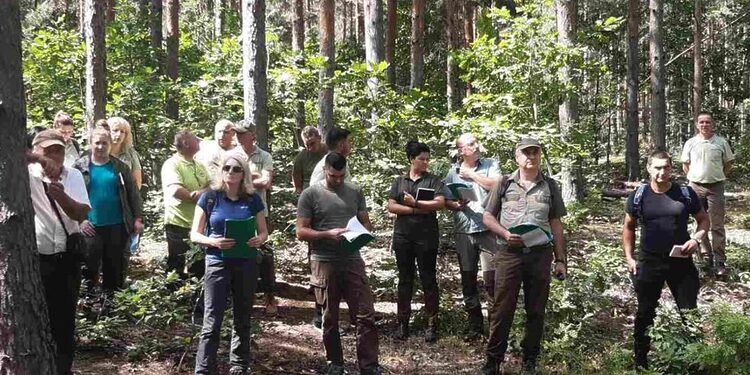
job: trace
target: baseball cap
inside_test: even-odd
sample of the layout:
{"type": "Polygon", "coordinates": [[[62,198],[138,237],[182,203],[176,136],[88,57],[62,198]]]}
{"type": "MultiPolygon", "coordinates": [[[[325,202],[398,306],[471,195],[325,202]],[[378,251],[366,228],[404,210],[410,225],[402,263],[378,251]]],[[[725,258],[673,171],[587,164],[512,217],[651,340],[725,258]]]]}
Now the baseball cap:
{"type": "Polygon", "coordinates": [[[530,147],[534,147],[541,148],[541,144],[540,143],[537,139],[529,137],[522,137],[518,142],[515,147],[516,152],[517,151],[522,150],[530,147]]]}
{"type": "Polygon", "coordinates": [[[65,147],[64,139],[62,135],[59,131],[50,129],[49,130],[45,130],[37,134],[32,142],[32,146],[37,147],[45,148],[54,145],[59,145],[65,147]]]}
{"type": "Polygon", "coordinates": [[[241,121],[237,121],[233,126],[233,129],[238,133],[244,133],[250,131],[256,131],[256,127],[251,121],[247,120],[239,120],[241,121]]]}

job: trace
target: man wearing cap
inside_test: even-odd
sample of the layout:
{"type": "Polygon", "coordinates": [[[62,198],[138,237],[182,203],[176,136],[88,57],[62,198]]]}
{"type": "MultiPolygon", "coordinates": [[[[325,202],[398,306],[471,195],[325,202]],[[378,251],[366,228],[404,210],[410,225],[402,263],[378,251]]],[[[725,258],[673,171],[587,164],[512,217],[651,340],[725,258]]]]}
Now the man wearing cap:
{"type": "Polygon", "coordinates": [[[66,143],[62,134],[55,130],[46,130],[39,133],[32,142],[33,152],[28,158],[29,162],[28,169],[29,173],[31,197],[34,210],[35,230],[42,279],[53,338],[57,346],[56,366],[58,374],[70,374],[74,355],[75,343],[75,313],[80,285],[80,263],[72,243],[68,247],[68,236],[80,237],[79,222],[85,219],[90,209],[90,204],[82,174],[77,170],[63,165],[66,153],[66,143]]]}
{"type": "Polygon", "coordinates": [[[510,175],[502,177],[489,194],[483,215],[483,222],[497,237],[498,249],[493,259],[496,272],[494,302],[490,314],[490,334],[487,346],[487,359],[482,368],[482,375],[496,375],[504,359],[519,292],[523,285],[526,316],[525,335],[521,344],[523,351],[523,373],[535,373],[543,331],[545,308],[549,293],[551,276],[550,269],[553,262],[555,275],[559,279],[564,279],[567,272],[563,227],[560,218],[567,213],[558,186],[552,179],[542,174],[540,170],[541,154],[541,144],[534,138],[523,138],[516,145],[515,156],[519,168],[510,175]],[[528,236],[521,237],[519,227],[523,224],[531,224],[533,229],[542,235],[533,244],[528,236]]]}
{"type": "Polygon", "coordinates": [[[701,252],[707,255],[709,267],[714,267],[714,271],[717,276],[723,276],[726,272],[725,264],[726,260],[725,249],[726,241],[724,224],[725,220],[725,182],[731,170],[734,155],[726,139],[716,134],[711,114],[707,112],[700,112],[696,120],[697,134],[685,143],[681,157],[683,167],[691,186],[698,195],[709,215],[711,238],[703,241],[701,252]]]}
{"type": "Polygon", "coordinates": [[[214,140],[204,140],[200,142],[200,150],[195,156],[195,160],[203,165],[207,169],[211,176],[216,176],[220,168],[219,164],[221,159],[225,152],[232,150],[235,146],[235,134],[234,125],[230,120],[222,119],[215,124],[214,131],[214,140]]]}
{"type": "Polygon", "coordinates": [[[203,165],[195,161],[194,156],[198,151],[199,139],[188,130],[181,130],[174,136],[174,144],[177,152],[163,164],[161,171],[164,199],[164,206],[165,232],[168,250],[167,265],[167,272],[176,271],[183,279],[188,275],[200,278],[204,275],[205,264],[201,262],[194,262],[185,274],[186,255],[189,249],[188,241],[196,205],[203,192],[207,190],[210,181],[209,173],[203,165]]]}
{"type": "MultiPolygon", "coordinates": [[[[262,199],[264,206],[268,207],[267,190],[271,188],[273,177],[273,160],[270,153],[260,148],[256,143],[257,136],[256,133],[257,127],[248,120],[240,120],[234,126],[239,146],[232,151],[243,154],[247,158],[251,172],[253,186],[262,199]]],[[[267,313],[274,314],[277,312],[277,302],[275,298],[275,269],[273,252],[264,245],[260,265],[260,281],[258,285],[258,292],[265,292],[265,308],[267,313]]],[[[267,218],[269,213],[267,207],[265,213],[267,218]]]]}
{"type": "Polygon", "coordinates": [[[477,197],[477,201],[467,201],[454,196],[450,190],[446,188],[446,207],[454,213],[455,244],[460,266],[464,306],[468,314],[468,339],[475,339],[481,337],[483,330],[483,316],[479,291],[477,285],[478,265],[481,261],[484,284],[490,299],[490,308],[494,290],[495,272],[491,265],[492,256],[496,248],[495,236],[487,229],[482,220],[484,209],[482,205],[488,194],[497,181],[500,174],[498,163],[494,159],[481,157],[480,145],[472,133],[464,133],[455,141],[460,160],[450,170],[444,180],[445,184],[460,183],[470,186],[477,197]]]}

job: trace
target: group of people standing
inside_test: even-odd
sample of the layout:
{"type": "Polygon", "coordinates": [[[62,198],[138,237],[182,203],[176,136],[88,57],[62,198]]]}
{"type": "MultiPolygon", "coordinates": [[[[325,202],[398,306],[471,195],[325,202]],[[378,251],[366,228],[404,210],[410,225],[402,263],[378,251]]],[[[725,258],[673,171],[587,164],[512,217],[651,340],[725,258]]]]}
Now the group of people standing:
{"type": "MultiPolygon", "coordinates": [[[[467,132],[455,140],[459,158],[443,179],[429,172],[430,147],[414,140],[405,144],[408,170],[393,180],[386,209],[395,215],[391,247],[398,268],[397,327],[392,337],[405,341],[411,334],[412,299],[417,271],[424,291],[425,341],[431,343],[439,339],[439,288],[436,271],[439,236],[437,212],[445,208],[452,212],[464,304],[467,315],[467,340],[483,337],[484,318],[479,289],[479,270],[488,295],[489,335],[482,375],[501,373],[519,292],[523,287],[526,322],[522,344],[524,373],[535,373],[541,348],[545,311],[552,276],[562,280],[568,273],[562,217],[567,214],[557,183],[541,172],[542,144],[534,138],[520,138],[515,147],[516,170],[503,176],[496,160],[483,156],[477,137],[467,132]],[[548,236],[528,246],[517,227],[535,227],[548,236]],[[460,184],[469,195],[459,194],[451,185],[460,184]]],[[[246,121],[220,120],[214,128],[214,141],[201,141],[187,129],[174,136],[175,153],[161,168],[168,270],[186,277],[203,277],[203,293],[198,303],[202,326],[195,368],[195,374],[215,373],[223,314],[230,294],[234,320],[229,373],[236,375],[250,372],[250,314],[256,292],[263,292],[266,312],[276,314],[274,252],[265,244],[269,235],[267,194],[273,183],[273,158],[256,144],[256,126],[246,121]],[[256,231],[243,245],[225,235],[227,222],[253,219],[256,231]],[[190,241],[205,249],[205,260],[186,267],[190,241]],[[256,250],[249,256],[235,256],[239,244],[256,250]]],[[[58,373],[69,374],[74,352],[74,321],[81,276],[92,286],[98,286],[101,268],[101,288],[108,294],[123,287],[127,273],[129,240],[143,232],[142,205],[139,189],[143,180],[139,157],[132,145],[132,132],[126,120],[114,117],[102,122],[89,134],[89,151],[83,153],[73,137],[73,120],[62,112],[55,117],[54,130],[44,130],[33,136],[28,160],[41,270],[57,351],[58,373]]],[[[714,133],[711,115],[703,113],[697,119],[698,134],[685,145],[681,160],[692,187],[682,187],[670,181],[671,158],[667,152],[652,153],[647,163],[651,181],[634,191],[628,199],[623,237],[627,268],[633,275],[638,301],[634,338],[636,366],[646,367],[650,340],[645,330],[653,321],[663,282],[669,284],[680,308],[695,308],[699,281],[690,254],[701,245],[710,254],[717,276],[726,272],[723,241],[724,183],[734,157],[726,141],[714,133]],[[687,215],[695,215],[699,226],[694,236],[688,236],[687,215]],[[635,261],[635,228],[642,226],[639,259],[635,261]],[[669,256],[676,244],[684,257],[669,256]],[[709,222],[713,247],[708,241],[709,222]]],[[[363,190],[353,183],[348,158],[352,152],[352,133],[338,127],[327,131],[325,145],[315,127],[306,127],[301,133],[305,147],[294,160],[291,180],[298,195],[296,237],[309,244],[308,253],[316,305],[313,324],[321,328],[329,374],[344,374],[344,361],[339,329],[339,305],[342,299],[349,305],[349,320],[356,326],[358,366],[361,374],[380,374],[374,303],[361,253],[346,246],[347,224],[355,218],[368,230],[372,229],[363,190]]]]}

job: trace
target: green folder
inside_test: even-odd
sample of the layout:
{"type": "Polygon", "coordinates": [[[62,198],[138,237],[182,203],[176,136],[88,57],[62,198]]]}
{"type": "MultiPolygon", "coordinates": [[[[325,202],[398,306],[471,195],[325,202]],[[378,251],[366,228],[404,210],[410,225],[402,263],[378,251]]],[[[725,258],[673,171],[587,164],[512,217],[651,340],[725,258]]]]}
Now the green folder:
{"type": "Polygon", "coordinates": [[[222,258],[254,258],[257,254],[257,248],[247,246],[248,240],[256,236],[256,220],[254,216],[247,219],[225,219],[225,226],[224,237],[234,239],[236,242],[235,246],[229,249],[222,250],[222,258]]]}
{"type": "Polygon", "coordinates": [[[535,224],[526,223],[508,228],[508,232],[521,236],[525,246],[530,247],[542,245],[549,243],[552,239],[552,236],[545,230],[535,224]]]}

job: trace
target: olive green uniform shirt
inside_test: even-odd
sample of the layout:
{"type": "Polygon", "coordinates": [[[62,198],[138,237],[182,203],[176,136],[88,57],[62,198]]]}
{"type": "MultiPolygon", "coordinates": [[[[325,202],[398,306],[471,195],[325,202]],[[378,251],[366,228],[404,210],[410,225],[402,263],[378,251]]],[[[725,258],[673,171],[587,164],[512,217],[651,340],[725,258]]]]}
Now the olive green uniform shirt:
{"type": "Polygon", "coordinates": [[[191,192],[200,190],[206,188],[209,184],[209,173],[203,165],[192,160],[187,160],[179,154],[175,154],[164,163],[162,167],[161,174],[164,196],[165,218],[165,224],[170,224],[185,228],[191,228],[196,204],[191,201],[185,201],[178,199],[168,192],[168,187],[175,185],[179,185],[191,192]]]}

